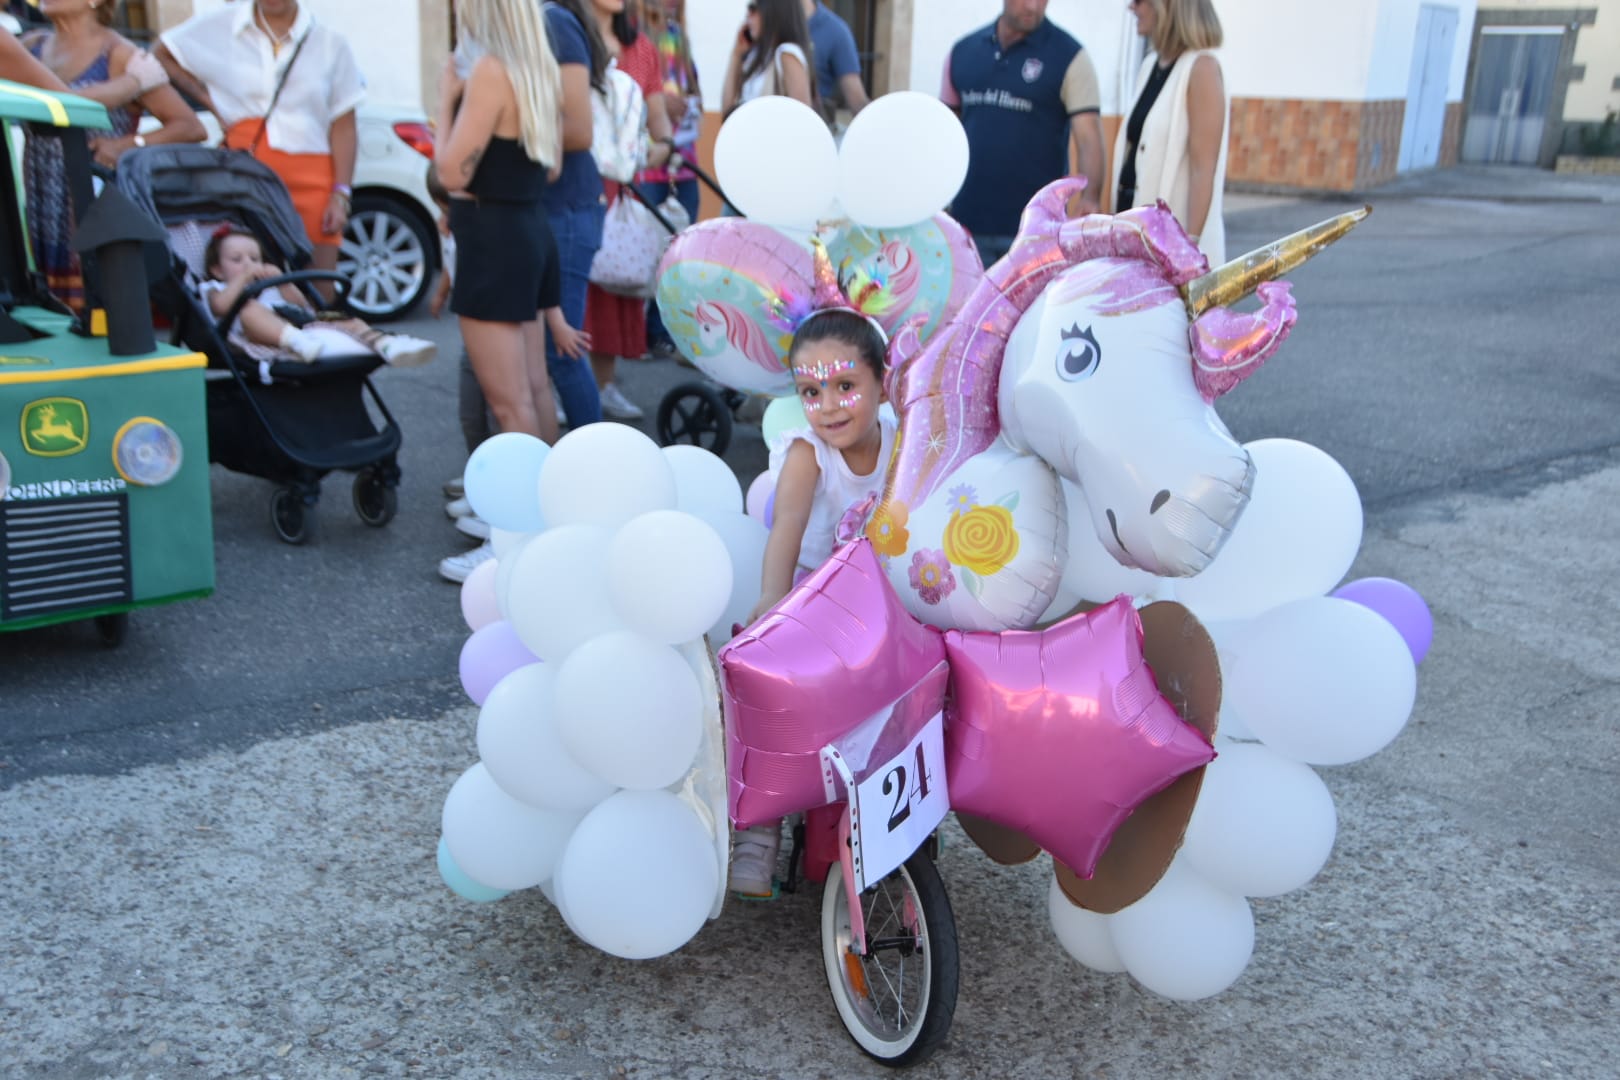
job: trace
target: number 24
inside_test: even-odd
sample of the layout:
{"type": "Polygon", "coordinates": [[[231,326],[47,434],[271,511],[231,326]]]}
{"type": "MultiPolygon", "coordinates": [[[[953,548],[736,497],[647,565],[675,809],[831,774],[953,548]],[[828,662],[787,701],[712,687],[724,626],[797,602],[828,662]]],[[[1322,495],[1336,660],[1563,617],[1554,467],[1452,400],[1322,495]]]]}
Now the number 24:
{"type": "MultiPolygon", "coordinates": [[[[886,776],[881,790],[885,795],[894,794],[895,801],[886,828],[891,832],[898,828],[910,816],[912,799],[906,794],[907,770],[905,765],[895,765],[886,776]]],[[[917,800],[926,800],[929,794],[929,774],[927,770],[923,745],[919,742],[915,755],[915,765],[917,784],[914,793],[917,800]]]]}

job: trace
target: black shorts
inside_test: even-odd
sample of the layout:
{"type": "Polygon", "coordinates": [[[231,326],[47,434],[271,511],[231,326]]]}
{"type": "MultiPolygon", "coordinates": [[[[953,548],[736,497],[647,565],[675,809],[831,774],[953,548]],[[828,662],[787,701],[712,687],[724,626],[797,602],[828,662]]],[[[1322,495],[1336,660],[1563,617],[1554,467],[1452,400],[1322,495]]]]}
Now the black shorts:
{"type": "Polygon", "coordinates": [[[557,250],[542,203],[504,203],[452,198],[450,205],[450,227],[456,241],[456,266],[450,305],[452,313],[481,321],[519,323],[535,320],[542,308],[559,304],[560,283],[557,250]]]}

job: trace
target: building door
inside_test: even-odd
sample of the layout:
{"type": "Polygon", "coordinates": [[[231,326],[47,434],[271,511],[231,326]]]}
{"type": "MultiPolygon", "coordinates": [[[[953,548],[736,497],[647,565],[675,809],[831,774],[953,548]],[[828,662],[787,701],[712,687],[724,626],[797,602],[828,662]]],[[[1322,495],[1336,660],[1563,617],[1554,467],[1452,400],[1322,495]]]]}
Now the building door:
{"type": "Polygon", "coordinates": [[[1563,26],[1485,26],[1481,30],[1474,83],[1469,103],[1461,156],[1466,163],[1536,164],[1542,145],[1563,44],[1563,26]]]}
{"type": "Polygon", "coordinates": [[[1458,20],[1457,9],[1426,4],[1420,7],[1398,163],[1398,171],[1433,167],[1438,163],[1445,118],[1446,98],[1458,20]]]}

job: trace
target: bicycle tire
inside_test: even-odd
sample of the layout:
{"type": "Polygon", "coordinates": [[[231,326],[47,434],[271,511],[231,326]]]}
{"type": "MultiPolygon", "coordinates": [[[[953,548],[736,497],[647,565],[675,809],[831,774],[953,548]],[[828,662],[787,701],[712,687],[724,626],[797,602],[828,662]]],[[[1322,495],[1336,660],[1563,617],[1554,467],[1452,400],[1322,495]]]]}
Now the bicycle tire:
{"type": "Polygon", "coordinates": [[[930,857],[919,851],[896,870],[860,895],[869,941],[877,945],[863,958],[849,950],[850,935],[847,897],[840,864],[833,864],[827,878],[822,901],[822,946],[829,989],[841,1021],[858,1048],[878,1062],[891,1068],[922,1061],[946,1039],[952,1022],[959,984],[959,956],[956,926],[943,883],[930,857]],[[919,954],[922,962],[915,984],[921,996],[909,1011],[903,1000],[906,984],[905,961],[919,954]],[[890,933],[889,915],[904,917],[904,901],[909,896],[917,914],[917,926],[900,934],[890,933]],[[883,971],[884,952],[901,953],[901,977],[898,984],[883,971]],[[882,993],[873,990],[873,973],[883,980],[882,993]],[[910,951],[898,941],[908,937],[915,939],[910,951]],[[894,1023],[886,1016],[892,1004],[894,1023]]]}

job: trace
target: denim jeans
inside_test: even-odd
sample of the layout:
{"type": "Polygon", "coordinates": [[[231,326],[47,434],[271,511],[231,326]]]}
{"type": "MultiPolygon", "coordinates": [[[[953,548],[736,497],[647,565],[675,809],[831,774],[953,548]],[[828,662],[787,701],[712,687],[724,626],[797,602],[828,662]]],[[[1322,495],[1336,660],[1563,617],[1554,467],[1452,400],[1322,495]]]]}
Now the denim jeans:
{"type": "MultiPolygon", "coordinates": [[[[691,222],[697,222],[700,197],[697,179],[692,178],[676,182],[674,186],[677,200],[687,212],[691,222]]],[[[671,341],[670,335],[664,324],[655,298],[649,302],[647,318],[647,337],[649,345],[671,341]]],[[[637,183],[637,191],[651,204],[658,207],[667,197],[669,186],[666,182],[637,183]]]]}
{"type": "MultiPolygon", "coordinates": [[[[601,243],[605,210],[599,203],[565,208],[548,207],[548,220],[556,242],[560,260],[561,310],[568,323],[576,329],[584,328],[589,268],[601,243]]],[[[602,419],[599,393],[588,358],[573,359],[558,353],[553,335],[547,334],[547,365],[554,390],[567,416],[569,426],[575,429],[602,419]]]]}

